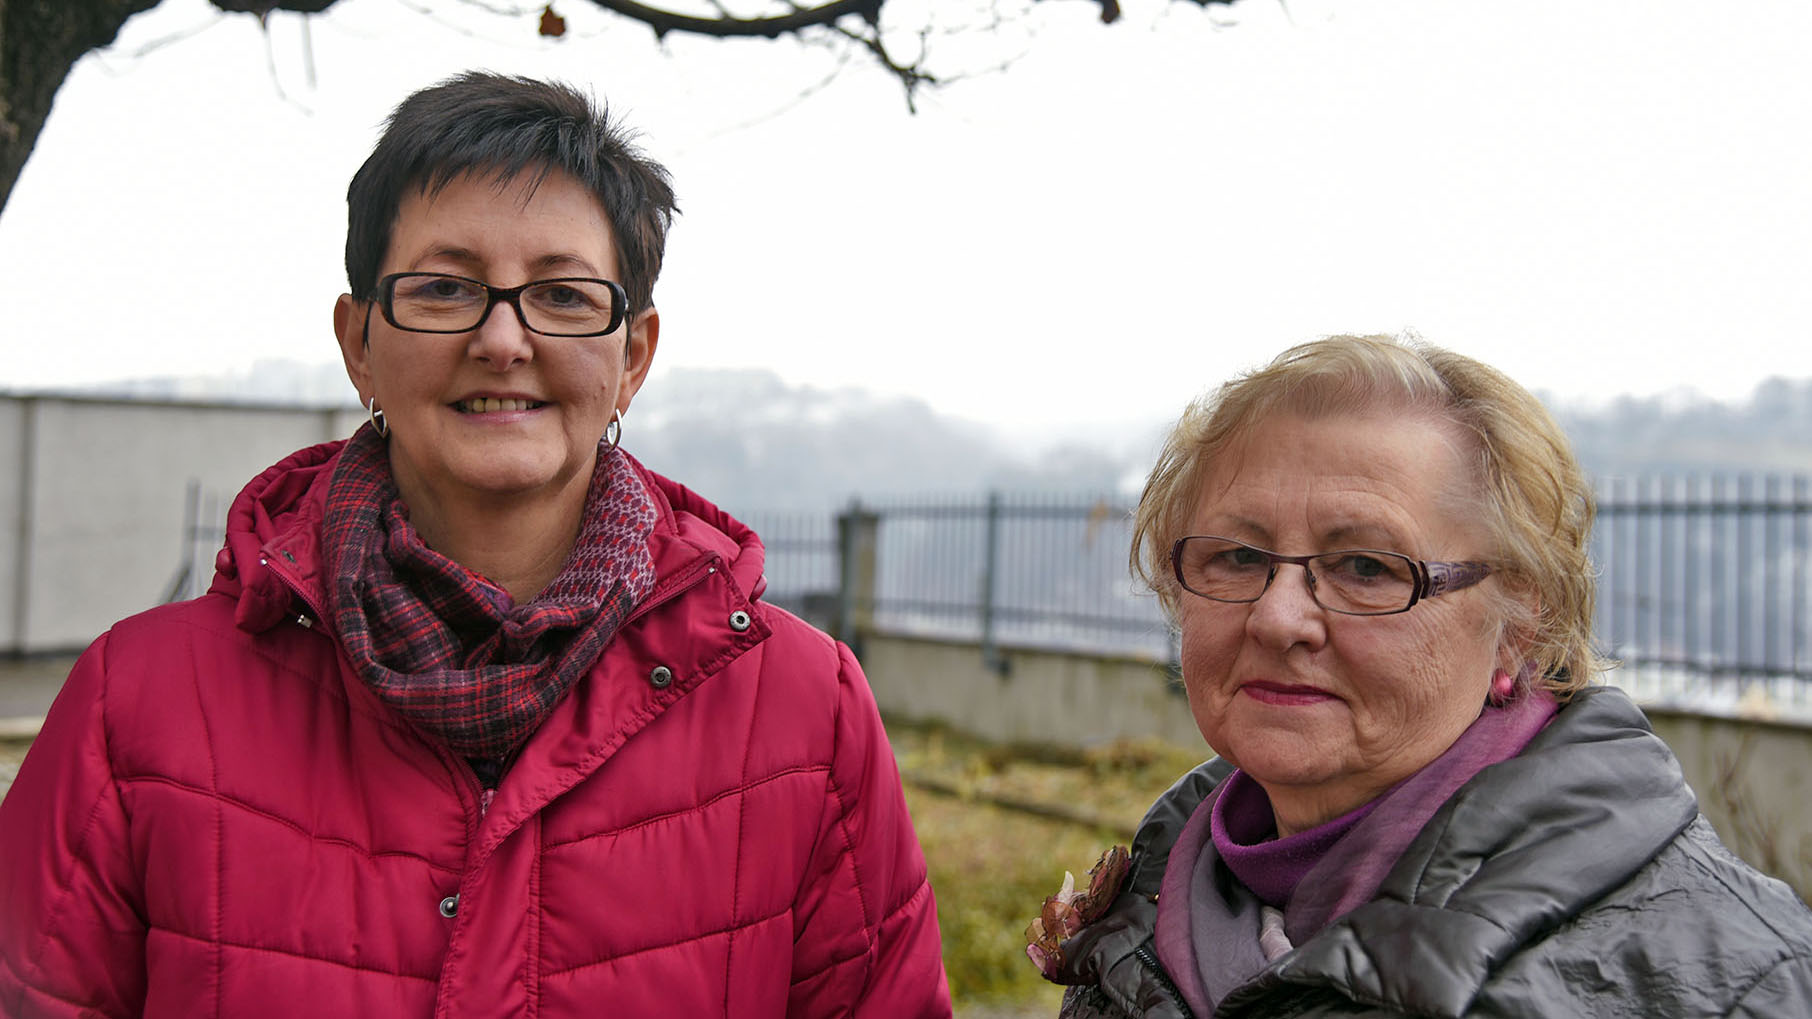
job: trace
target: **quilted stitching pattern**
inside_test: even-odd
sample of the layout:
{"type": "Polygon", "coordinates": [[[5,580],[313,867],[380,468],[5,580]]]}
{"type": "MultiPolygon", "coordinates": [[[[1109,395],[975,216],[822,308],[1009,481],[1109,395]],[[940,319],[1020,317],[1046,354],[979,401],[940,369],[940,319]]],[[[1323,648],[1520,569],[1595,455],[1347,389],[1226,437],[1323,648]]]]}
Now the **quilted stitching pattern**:
{"type": "MultiPolygon", "coordinates": [[[[329,634],[285,622],[255,635],[233,625],[240,585],[269,584],[239,562],[210,597],[122,622],[79,665],[0,815],[0,1015],[593,1015],[602,1000],[618,1015],[948,1015],[930,892],[872,701],[848,652],[783,613],[747,601],[750,565],[722,555],[760,556],[752,537],[725,539],[734,523],[701,502],[677,512],[664,500],[655,546],[662,577],[648,604],[529,744],[481,817],[476,780],[456,756],[419,738],[356,682],[329,634]],[[753,610],[758,625],[739,635],[724,625],[733,610],[753,610]],[[675,683],[657,691],[644,678],[655,662],[673,668],[675,683]],[[458,916],[443,918],[437,904],[457,892],[458,916]]],[[[683,492],[649,476],[667,498],[683,492]]]]}

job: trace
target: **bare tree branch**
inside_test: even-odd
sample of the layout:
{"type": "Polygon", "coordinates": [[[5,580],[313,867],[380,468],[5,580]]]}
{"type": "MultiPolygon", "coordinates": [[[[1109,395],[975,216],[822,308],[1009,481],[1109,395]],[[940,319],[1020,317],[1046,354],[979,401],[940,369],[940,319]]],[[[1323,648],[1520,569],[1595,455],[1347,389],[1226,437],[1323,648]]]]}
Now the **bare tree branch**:
{"type": "Polygon", "coordinates": [[[643,4],[633,0],[586,0],[594,5],[649,25],[659,37],[671,32],[682,32],[723,38],[738,37],[772,38],[819,26],[829,26],[849,15],[859,16],[870,25],[878,23],[883,0],[837,0],[820,6],[797,9],[779,15],[749,18],[724,16],[713,18],[682,14],[643,4]]]}
{"type": "MultiPolygon", "coordinates": [[[[939,74],[928,70],[929,38],[946,30],[929,24],[919,34],[919,54],[908,62],[891,53],[881,27],[881,13],[888,0],[832,0],[805,6],[786,0],[769,0],[775,14],[747,17],[734,15],[726,0],[697,0],[708,15],[684,13],[638,0],[547,0],[520,6],[510,0],[456,0],[462,4],[505,19],[540,14],[542,35],[563,36],[564,23],[554,9],[555,3],[584,3],[648,25],[661,43],[671,32],[720,38],[831,38],[852,45],[852,52],[864,52],[901,82],[909,110],[916,111],[918,90],[968,76],[939,74]],[[859,26],[848,21],[851,16],[861,19],[859,26]]],[[[0,208],[4,205],[51,109],[53,96],[75,62],[88,51],[110,44],[129,16],[154,6],[158,0],[0,0],[0,208]]],[[[267,23],[272,12],[319,14],[334,6],[339,0],[208,0],[220,12],[254,14],[266,27],[267,61],[272,61],[267,23]]],[[[1100,20],[1109,24],[1121,18],[1121,0],[1088,0],[1100,8],[1100,20]]],[[[303,43],[309,83],[314,83],[312,45],[305,22],[303,43]]],[[[1231,6],[1235,0],[1186,0],[1200,7],[1231,6]]],[[[429,17],[435,13],[407,0],[397,1],[429,17]]],[[[148,44],[141,53],[173,41],[174,37],[148,44]]]]}
{"type": "Polygon", "coordinates": [[[881,66],[898,78],[903,88],[909,112],[916,114],[916,93],[922,85],[936,85],[940,82],[935,76],[923,70],[917,62],[907,65],[897,62],[888,52],[878,30],[856,31],[832,24],[831,29],[847,38],[869,52],[881,66]]]}

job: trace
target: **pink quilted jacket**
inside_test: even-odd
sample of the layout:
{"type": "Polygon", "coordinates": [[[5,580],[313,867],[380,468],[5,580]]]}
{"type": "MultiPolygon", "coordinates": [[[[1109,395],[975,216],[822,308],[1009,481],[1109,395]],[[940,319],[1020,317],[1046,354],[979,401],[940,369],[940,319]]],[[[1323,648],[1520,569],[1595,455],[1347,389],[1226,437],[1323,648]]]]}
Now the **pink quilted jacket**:
{"type": "Polygon", "coordinates": [[[949,1016],[933,899],[871,693],[847,648],[759,600],[764,551],[754,533],[682,487],[647,473],[663,515],[651,540],[660,580],[588,675],[529,742],[487,806],[467,764],[406,726],[356,679],[323,620],[319,514],[336,444],[302,450],[257,478],[236,501],[210,594],[126,619],[94,643],[76,666],[0,810],[0,1012],[7,1016],[624,1016],[949,1016]]]}

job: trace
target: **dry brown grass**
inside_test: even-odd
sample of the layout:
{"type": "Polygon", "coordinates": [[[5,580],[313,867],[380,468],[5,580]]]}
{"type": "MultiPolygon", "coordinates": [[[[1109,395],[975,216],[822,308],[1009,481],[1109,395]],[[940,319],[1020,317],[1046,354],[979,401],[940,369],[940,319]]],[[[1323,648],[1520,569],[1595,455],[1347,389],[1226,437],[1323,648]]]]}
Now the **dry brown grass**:
{"type": "Polygon", "coordinates": [[[889,730],[907,780],[907,798],[937,894],[945,962],[959,1016],[1054,1016],[1062,989],[1045,982],[1026,958],[1024,930],[1046,897],[1059,889],[1065,870],[1082,876],[1108,845],[1128,842],[1138,820],[1153,799],[1199,760],[1190,752],[1159,743],[1127,742],[1079,753],[1044,747],[1003,747],[984,744],[941,729],[895,726],[889,730]],[[1049,806],[1088,820],[1081,824],[999,805],[1001,801],[1049,806]],[[945,792],[933,792],[913,780],[929,779],[945,792]]]}
{"type": "MultiPolygon", "coordinates": [[[[1081,753],[1042,747],[1001,747],[978,742],[945,730],[894,726],[889,730],[904,772],[931,780],[951,792],[934,792],[907,781],[907,802],[926,855],[936,896],[946,965],[959,1019],[1026,1019],[1055,1016],[1062,989],[1044,981],[1024,956],[1024,929],[1048,895],[1056,891],[1066,870],[1082,876],[1109,844],[1126,842],[1147,805],[1180,774],[1198,762],[1190,753],[1159,743],[1125,742],[1081,753]],[[1056,819],[998,805],[998,801],[1047,805],[1057,812],[1094,819],[1088,824],[1056,819]]],[[[0,797],[10,784],[30,743],[0,739],[0,797]]]]}

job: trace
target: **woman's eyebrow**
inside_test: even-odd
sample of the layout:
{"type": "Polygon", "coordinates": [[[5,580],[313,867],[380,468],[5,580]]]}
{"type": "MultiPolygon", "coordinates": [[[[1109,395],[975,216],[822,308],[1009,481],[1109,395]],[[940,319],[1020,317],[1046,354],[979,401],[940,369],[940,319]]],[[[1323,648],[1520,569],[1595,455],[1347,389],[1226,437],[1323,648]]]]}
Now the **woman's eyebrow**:
{"type": "Polygon", "coordinates": [[[466,267],[476,267],[482,265],[482,259],[475,253],[469,249],[455,245],[439,245],[421,254],[411,263],[414,268],[426,262],[441,259],[462,263],[466,267]]]}
{"type": "Polygon", "coordinates": [[[1369,523],[1351,523],[1336,526],[1322,533],[1321,540],[1331,546],[1356,547],[1360,545],[1394,551],[1405,544],[1402,536],[1395,530],[1387,526],[1369,523]]]}
{"type": "Polygon", "coordinates": [[[1254,520],[1235,514],[1211,514],[1208,519],[1216,522],[1208,527],[1209,532],[1237,538],[1268,547],[1273,533],[1264,525],[1254,520]]]}
{"type": "Polygon", "coordinates": [[[565,268],[572,267],[582,269],[589,273],[595,273],[599,271],[590,261],[579,255],[570,253],[545,254],[532,263],[537,271],[558,268],[565,268]]]}

